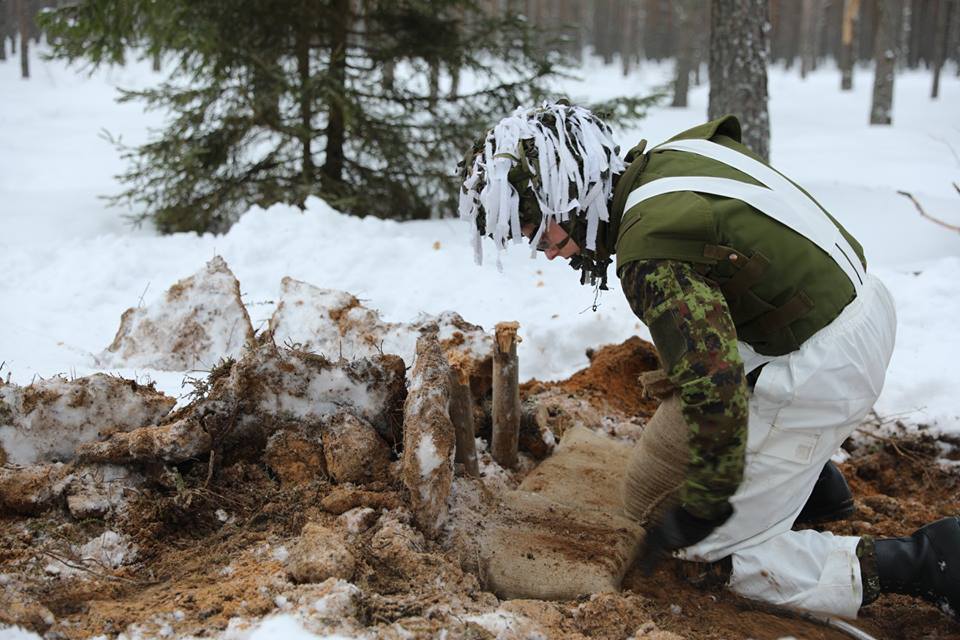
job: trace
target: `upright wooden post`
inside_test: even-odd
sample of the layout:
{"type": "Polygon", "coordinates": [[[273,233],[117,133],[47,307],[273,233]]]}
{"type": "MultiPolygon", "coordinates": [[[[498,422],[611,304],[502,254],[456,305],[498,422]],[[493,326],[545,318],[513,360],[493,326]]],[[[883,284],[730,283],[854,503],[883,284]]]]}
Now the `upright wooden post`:
{"type": "Polygon", "coordinates": [[[517,334],[519,326],[518,322],[503,322],[496,325],[494,343],[492,393],[492,436],[491,451],[493,459],[504,468],[516,467],[520,421],[520,405],[518,373],[517,345],[520,340],[517,334]]]}
{"type": "Polygon", "coordinates": [[[474,416],[472,396],[469,384],[463,380],[456,368],[452,366],[451,371],[450,400],[449,405],[450,419],[454,426],[456,443],[455,450],[455,461],[463,464],[467,475],[473,477],[479,477],[479,467],[476,449],[474,416]]]}

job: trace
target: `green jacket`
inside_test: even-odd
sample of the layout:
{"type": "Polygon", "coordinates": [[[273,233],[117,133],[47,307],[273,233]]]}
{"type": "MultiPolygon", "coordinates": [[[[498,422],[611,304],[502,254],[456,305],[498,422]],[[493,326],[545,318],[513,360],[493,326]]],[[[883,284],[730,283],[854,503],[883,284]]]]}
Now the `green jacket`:
{"type": "MultiPolygon", "coordinates": [[[[648,326],[669,377],[679,390],[681,409],[690,429],[690,456],[686,480],[680,491],[680,500],[692,514],[711,519],[729,511],[728,499],[741,483],[746,438],[748,389],[737,343],[741,339],[763,355],[781,355],[796,350],[805,339],[831,322],[855,296],[853,286],[833,260],[812,242],[739,200],[688,191],[662,194],[623,211],[629,192],[661,176],[712,176],[757,183],[745,174],[714,160],[681,151],[643,151],[642,144],[627,155],[631,165],[619,179],[614,196],[607,242],[616,248],[618,276],[631,308],[648,326]]],[[[740,124],[729,115],[681,133],[673,139],[705,138],[755,157],[740,141],[740,124]]],[[[834,221],[863,263],[861,246],[834,221]]]]}

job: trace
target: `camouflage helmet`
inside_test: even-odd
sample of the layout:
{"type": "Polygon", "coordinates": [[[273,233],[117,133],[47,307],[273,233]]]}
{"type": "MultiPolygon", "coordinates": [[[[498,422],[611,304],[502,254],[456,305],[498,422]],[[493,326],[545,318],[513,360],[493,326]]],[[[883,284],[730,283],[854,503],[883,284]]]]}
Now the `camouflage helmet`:
{"type": "Polygon", "coordinates": [[[509,240],[522,243],[521,227],[531,224],[537,229],[529,242],[535,248],[551,219],[563,227],[582,250],[569,261],[572,267],[581,271],[581,283],[606,285],[606,269],[610,262],[610,252],[600,232],[609,219],[608,204],[613,192],[613,177],[625,169],[609,126],[586,108],[560,101],[531,108],[519,108],[489,131],[474,145],[461,164],[460,217],[470,222],[474,232],[475,257],[479,264],[482,259],[482,235],[493,238],[499,252],[505,250],[509,240]]]}

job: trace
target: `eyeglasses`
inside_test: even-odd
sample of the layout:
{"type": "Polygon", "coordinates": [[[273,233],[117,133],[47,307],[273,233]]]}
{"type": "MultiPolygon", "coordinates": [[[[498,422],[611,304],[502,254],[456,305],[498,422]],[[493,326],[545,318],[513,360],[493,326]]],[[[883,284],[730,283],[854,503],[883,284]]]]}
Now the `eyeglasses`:
{"type": "Polygon", "coordinates": [[[559,252],[563,249],[570,239],[570,236],[568,235],[558,243],[554,244],[547,238],[545,232],[541,237],[536,246],[536,251],[545,252],[552,248],[559,252]]]}

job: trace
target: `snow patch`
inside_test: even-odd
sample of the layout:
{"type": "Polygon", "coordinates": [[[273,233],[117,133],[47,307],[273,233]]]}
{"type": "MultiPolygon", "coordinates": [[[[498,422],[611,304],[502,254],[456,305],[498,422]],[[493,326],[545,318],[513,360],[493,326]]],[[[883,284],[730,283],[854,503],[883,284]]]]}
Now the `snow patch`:
{"type": "Polygon", "coordinates": [[[444,462],[430,436],[430,434],[423,434],[419,441],[417,448],[417,456],[421,475],[425,478],[429,475],[444,462]]]}
{"type": "Polygon", "coordinates": [[[23,466],[44,462],[72,460],[78,444],[101,439],[107,432],[128,431],[157,422],[173,408],[175,400],[153,389],[122,378],[101,373],[71,380],[61,377],[38,381],[24,387],[0,383],[0,461],[23,466]]]}
{"type": "Polygon", "coordinates": [[[101,535],[89,541],[78,550],[83,561],[92,561],[102,567],[116,569],[135,560],[138,552],[137,547],[127,537],[109,529],[101,535]]]}
{"type": "Polygon", "coordinates": [[[163,370],[182,371],[211,368],[223,358],[237,358],[253,339],[253,331],[249,316],[240,298],[239,283],[221,256],[215,256],[197,273],[176,283],[166,291],[162,299],[146,307],[131,308],[124,312],[114,342],[99,356],[103,367],[146,367],[163,370]]]}

